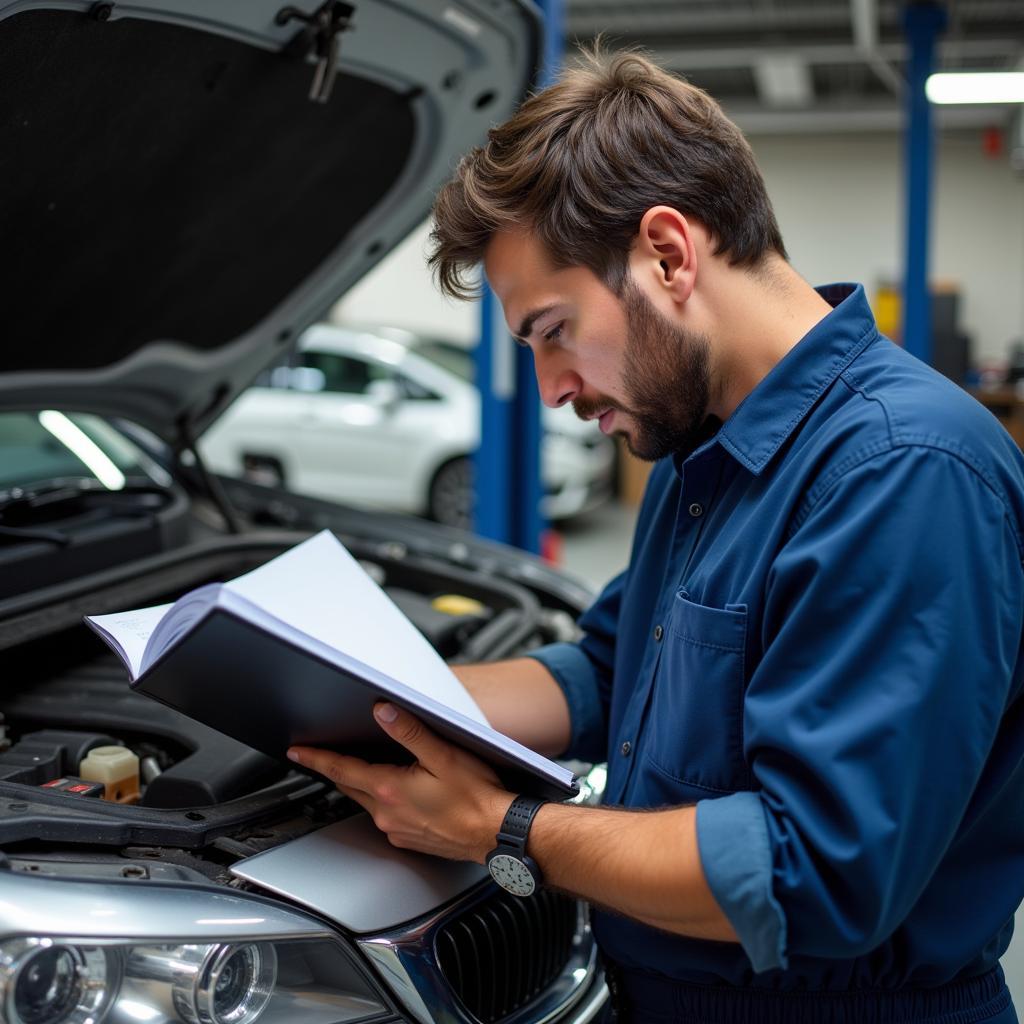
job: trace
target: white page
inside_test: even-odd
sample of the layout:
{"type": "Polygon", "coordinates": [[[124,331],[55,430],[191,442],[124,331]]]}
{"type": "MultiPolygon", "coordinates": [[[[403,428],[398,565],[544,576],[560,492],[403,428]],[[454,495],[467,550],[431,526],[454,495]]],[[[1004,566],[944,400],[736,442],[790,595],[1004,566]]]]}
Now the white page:
{"type": "Polygon", "coordinates": [[[124,612],[87,616],[88,621],[101,632],[113,638],[127,662],[133,679],[139,675],[144,651],[147,643],[157,625],[164,615],[172,607],[171,603],[124,612]]]}
{"type": "Polygon", "coordinates": [[[330,532],[325,530],[262,566],[227,583],[225,587],[269,611],[273,616],[319,641],[345,653],[478,722],[488,724],[481,710],[433,647],[330,532]]]}

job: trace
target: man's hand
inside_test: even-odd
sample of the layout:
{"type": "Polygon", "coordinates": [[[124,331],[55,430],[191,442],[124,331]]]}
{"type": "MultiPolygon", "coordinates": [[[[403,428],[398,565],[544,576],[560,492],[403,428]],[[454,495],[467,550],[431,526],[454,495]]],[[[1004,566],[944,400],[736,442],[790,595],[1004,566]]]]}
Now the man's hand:
{"type": "Polygon", "coordinates": [[[514,795],[504,790],[494,772],[483,761],[438,737],[413,716],[391,704],[381,703],[374,707],[375,718],[385,733],[412,753],[417,762],[408,766],[370,764],[357,758],[308,747],[293,747],[287,752],[290,759],[327,777],[339,790],[366,809],[394,846],[457,860],[483,862],[495,843],[495,837],[514,795]]]}

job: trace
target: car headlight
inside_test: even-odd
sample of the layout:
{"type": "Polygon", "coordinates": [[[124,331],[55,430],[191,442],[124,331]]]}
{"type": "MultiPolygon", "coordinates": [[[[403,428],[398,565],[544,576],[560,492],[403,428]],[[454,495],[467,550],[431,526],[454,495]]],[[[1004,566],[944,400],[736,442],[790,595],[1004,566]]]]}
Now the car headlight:
{"type": "Polygon", "coordinates": [[[2,1020],[8,1024],[253,1024],[341,1024],[384,1013],[386,1008],[338,942],[331,940],[284,940],[261,942],[177,942],[162,944],[97,943],[88,939],[29,937],[0,941],[0,984],[2,988],[2,1020]]]}
{"type": "Polygon", "coordinates": [[[96,882],[0,871],[0,1024],[347,1024],[393,1012],[371,973],[342,936],[302,910],[253,894],[176,885],[96,882]]]}
{"type": "Polygon", "coordinates": [[[0,944],[0,981],[2,992],[3,1019],[10,1024],[77,1024],[97,1020],[109,1003],[109,995],[116,983],[111,976],[112,963],[103,951],[95,947],[55,942],[48,938],[18,938],[0,944]]]}

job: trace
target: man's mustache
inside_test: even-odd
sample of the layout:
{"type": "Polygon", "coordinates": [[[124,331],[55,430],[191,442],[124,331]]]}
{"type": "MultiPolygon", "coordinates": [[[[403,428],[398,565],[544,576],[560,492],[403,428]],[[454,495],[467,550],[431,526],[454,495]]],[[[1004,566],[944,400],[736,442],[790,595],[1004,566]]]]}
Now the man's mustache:
{"type": "Polygon", "coordinates": [[[582,420],[589,420],[594,418],[597,414],[612,409],[620,411],[627,411],[621,404],[610,398],[602,397],[595,398],[579,397],[571,402],[575,414],[582,420]]]}

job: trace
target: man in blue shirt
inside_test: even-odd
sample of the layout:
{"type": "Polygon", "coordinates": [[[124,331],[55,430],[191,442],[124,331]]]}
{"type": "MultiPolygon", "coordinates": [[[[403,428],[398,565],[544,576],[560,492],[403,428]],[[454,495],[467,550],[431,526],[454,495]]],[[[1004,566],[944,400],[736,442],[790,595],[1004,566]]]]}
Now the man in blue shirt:
{"type": "Polygon", "coordinates": [[[987,412],[953,385],[879,335],[861,287],[840,284],[814,291],[790,266],[759,174],[744,139],[707,96],[633,55],[594,60],[535,97],[465,160],[437,201],[434,263],[449,294],[465,293],[464,273],[480,259],[514,335],[533,350],[541,395],[549,406],[568,403],[656,463],[640,513],[630,563],[581,620],[584,637],[511,662],[459,670],[494,726],[546,754],[609,761],[607,808],[523,804],[523,818],[489,769],[388,705],[377,708],[382,726],[418,757],[412,768],[375,766],[320,751],[294,752],[365,806],[395,844],[455,858],[485,860],[500,829],[523,835],[525,886],[535,877],[595,903],[594,928],[622,1001],[636,1020],[911,1022],[1016,1021],[999,966],[1024,889],[1024,715],[1021,644],[1024,615],[1024,470],[1020,453],[987,412]]]}

